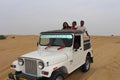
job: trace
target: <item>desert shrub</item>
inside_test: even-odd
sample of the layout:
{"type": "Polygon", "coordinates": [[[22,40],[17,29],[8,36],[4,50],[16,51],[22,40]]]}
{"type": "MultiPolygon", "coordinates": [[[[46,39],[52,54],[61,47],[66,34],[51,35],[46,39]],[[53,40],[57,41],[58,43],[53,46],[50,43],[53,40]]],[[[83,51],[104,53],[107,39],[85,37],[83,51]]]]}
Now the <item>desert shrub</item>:
{"type": "Polygon", "coordinates": [[[15,39],[15,36],[10,37],[13,39],[15,39]]]}
{"type": "Polygon", "coordinates": [[[115,36],[113,34],[110,36],[115,36]]]}
{"type": "Polygon", "coordinates": [[[6,39],[6,36],[2,35],[0,35],[0,40],[5,39],[6,39]]]}

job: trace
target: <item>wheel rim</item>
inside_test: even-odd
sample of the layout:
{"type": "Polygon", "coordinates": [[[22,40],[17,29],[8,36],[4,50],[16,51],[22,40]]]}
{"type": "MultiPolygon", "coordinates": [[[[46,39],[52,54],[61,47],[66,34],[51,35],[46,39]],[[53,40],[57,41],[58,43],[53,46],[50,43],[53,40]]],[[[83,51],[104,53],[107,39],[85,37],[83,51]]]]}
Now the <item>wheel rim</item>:
{"type": "Polygon", "coordinates": [[[55,79],[58,80],[63,80],[63,77],[61,76],[59,76],[55,79]]]}

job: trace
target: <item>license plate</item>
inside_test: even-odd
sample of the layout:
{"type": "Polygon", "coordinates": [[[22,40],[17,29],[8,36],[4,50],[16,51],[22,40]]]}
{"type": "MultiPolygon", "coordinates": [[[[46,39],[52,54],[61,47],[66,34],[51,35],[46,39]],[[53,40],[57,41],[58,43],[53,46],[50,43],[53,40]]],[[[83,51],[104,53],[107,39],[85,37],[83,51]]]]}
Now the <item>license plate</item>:
{"type": "Polygon", "coordinates": [[[23,78],[19,78],[19,80],[28,80],[24,78],[23,78]]]}

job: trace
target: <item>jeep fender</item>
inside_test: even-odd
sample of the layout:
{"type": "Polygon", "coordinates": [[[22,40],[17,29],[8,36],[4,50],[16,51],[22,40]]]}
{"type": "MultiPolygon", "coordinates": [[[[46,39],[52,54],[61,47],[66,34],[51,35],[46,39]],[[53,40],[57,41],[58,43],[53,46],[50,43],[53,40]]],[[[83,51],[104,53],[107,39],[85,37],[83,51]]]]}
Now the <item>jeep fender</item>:
{"type": "Polygon", "coordinates": [[[16,60],[10,65],[14,65],[15,67],[14,68],[12,67],[10,68],[16,71],[23,71],[20,69],[22,69],[20,65],[19,67],[18,60],[16,60]]]}
{"type": "Polygon", "coordinates": [[[52,73],[58,70],[59,70],[64,73],[67,73],[68,72],[66,66],[64,66],[62,65],[66,63],[59,63],[61,64],[57,64],[53,66],[46,67],[41,71],[46,71],[50,73],[47,75],[42,75],[42,76],[50,78],[48,77],[51,77],[52,73]]]}

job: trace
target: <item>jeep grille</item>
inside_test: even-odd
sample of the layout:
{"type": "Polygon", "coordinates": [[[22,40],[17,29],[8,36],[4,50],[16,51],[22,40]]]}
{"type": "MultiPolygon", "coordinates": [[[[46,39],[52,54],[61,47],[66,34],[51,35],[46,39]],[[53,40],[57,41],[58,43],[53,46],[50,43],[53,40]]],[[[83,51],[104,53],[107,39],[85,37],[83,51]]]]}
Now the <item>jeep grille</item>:
{"type": "Polygon", "coordinates": [[[36,76],[37,74],[37,61],[33,59],[25,59],[25,73],[36,76]]]}

